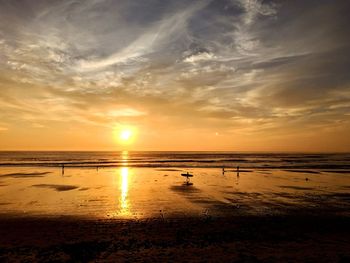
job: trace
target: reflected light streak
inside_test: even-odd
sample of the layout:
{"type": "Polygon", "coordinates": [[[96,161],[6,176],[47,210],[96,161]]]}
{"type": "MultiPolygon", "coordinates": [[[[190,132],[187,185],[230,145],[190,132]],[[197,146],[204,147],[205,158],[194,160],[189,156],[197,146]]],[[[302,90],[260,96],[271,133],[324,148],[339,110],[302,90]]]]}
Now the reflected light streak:
{"type": "Polygon", "coordinates": [[[125,216],[130,215],[128,198],[128,194],[129,174],[128,167],[122,167],[121,170],[120,176],[121,180],[120,188],[121,192],[120,201],[120,215],[121,215],[125,216]]]}
{"type": "Polygon", "coordinates": [[[127,166],[128,164],[128,151],[123,151],[121,155],[122,161],[123,166],[127,166]]]}

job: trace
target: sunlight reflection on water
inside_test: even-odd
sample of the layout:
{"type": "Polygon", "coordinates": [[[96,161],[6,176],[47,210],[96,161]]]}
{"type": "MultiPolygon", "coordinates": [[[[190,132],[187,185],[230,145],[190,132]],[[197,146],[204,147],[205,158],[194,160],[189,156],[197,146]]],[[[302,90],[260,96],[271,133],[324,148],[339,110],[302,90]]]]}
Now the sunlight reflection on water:
{"type": "Polygon", "coordinates": [[[121,179],[120,186],[121,193],[120,200],[120,215],[125,216],[131,215],[130,214],[128,197],[129,179],[129,171],[128,167],[122,167],[120,171],[120,181],[121,179]]]}

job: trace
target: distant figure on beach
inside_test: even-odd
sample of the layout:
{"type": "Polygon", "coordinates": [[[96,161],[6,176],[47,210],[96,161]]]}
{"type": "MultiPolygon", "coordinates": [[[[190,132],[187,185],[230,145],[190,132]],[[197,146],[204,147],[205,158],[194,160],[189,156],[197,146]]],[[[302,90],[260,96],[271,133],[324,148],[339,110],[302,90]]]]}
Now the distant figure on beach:
{"type": "Polygon", "coordinates": [[[190,182],[190,177],[194,177],[193,176],[191,173],[190,175],[188,171],[187,173],[182,173],[181,176],[186,177],[186,185],[192,185],[194,184],[190,182]]]}
{"type": "Polygon", "coordinates": [[[62,165],[62,175],[64,175],[64,162],[62,165]]]}
{"type": "Polygon", "coordinates": [[[237,166],[237,179],[239,176],[239,166],[237,166]]]}
{"type": "Polygon", "coordinates": [[[223,166],[222,171],[223,176],[225,173],[225,168],[223,166]]]}

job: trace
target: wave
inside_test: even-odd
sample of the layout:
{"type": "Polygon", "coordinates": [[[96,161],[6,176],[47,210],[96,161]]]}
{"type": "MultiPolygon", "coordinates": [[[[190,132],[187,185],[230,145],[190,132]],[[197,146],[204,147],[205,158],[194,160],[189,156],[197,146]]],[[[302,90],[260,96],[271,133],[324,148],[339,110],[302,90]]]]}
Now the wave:
{"type": "Polygon", "coordinates": [[[61,166],[70,167],[120,167],[124,166],[135,167],[186,168],[191,167],[220,168],[224,167],[231,168],[235,168],[239,166],[243,168],[280,169],[350,169],[350,154],[324,154],[286,153],[259,153],[215,152],[0,152],[0,166],[36,166],[57,167],[61,166]]]}

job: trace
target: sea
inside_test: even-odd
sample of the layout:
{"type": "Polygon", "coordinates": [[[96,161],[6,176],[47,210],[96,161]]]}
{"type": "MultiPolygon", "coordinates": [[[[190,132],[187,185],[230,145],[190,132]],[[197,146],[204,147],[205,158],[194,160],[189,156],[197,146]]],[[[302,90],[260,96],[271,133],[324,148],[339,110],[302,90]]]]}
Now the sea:
{"type": "Polygon", "coordinates": [[[132,167],[171,167],[184,168],[188,167],[199,168],[223,168],[221,167],[234,168],[238,167],[245,168],[289,169],[350,169],[350,153],[283,153],[275,152],[271,153],[265,152],[191,152],[165,151],[118,151],[114,152],[98,151],[72,151],[68,152],[60,151],[2,151],[0,154],[0,166],[34,166],[53,167],[57,166],[74,167],[121,167],[125,166],[132,167]]]}

